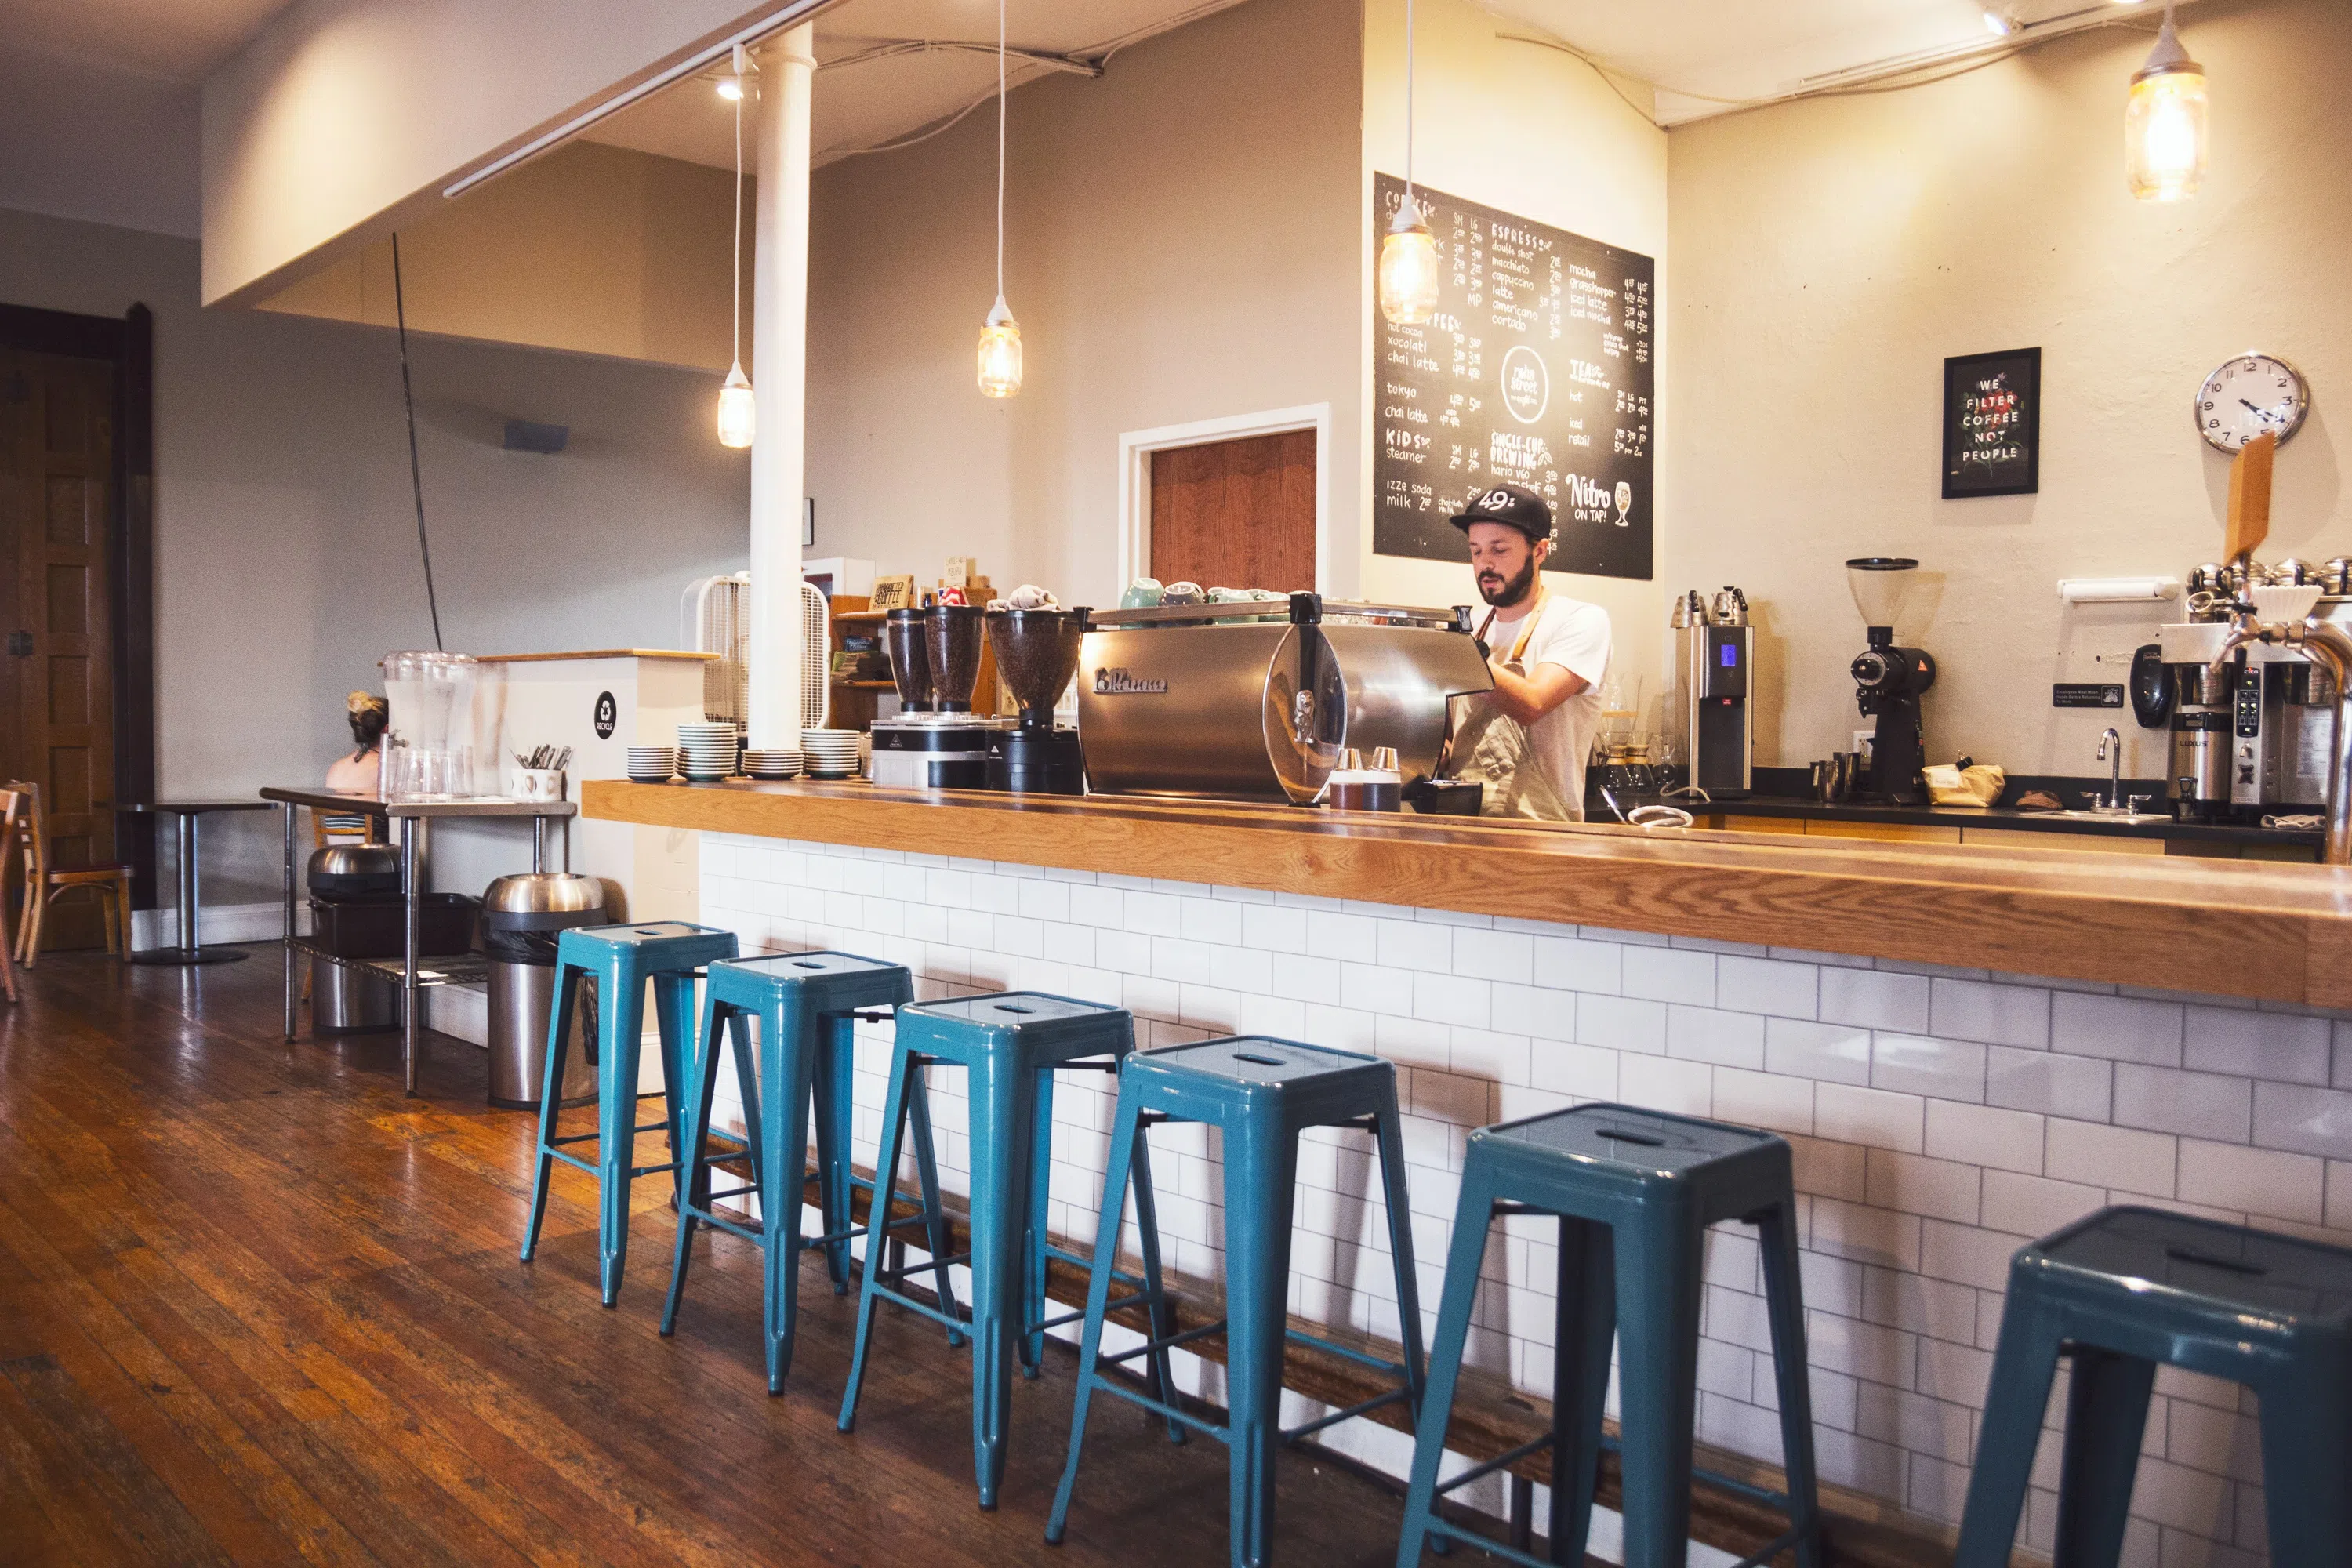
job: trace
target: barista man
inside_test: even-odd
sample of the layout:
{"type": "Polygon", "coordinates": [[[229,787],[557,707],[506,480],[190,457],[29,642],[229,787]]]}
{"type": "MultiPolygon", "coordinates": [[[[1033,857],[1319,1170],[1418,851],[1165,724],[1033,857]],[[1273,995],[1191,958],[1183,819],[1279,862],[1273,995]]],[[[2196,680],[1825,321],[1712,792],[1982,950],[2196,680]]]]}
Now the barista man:
{"type": "Polygon", "coordinates": [[[1604,610],[1554,592],[1541,581],[1540,567],[1553,548],[1554,531],[1549,508],[1524,486],[1507,483],[1489,487],[1451,521],[1465,533],[1477,589],[1490,610],[1477,634],[1488,649],[1495,691],[1461,700],[1447,752],[1454,775],[1486,784],[1485,815],[1545,820],[1582,821],[1586,760],[1601,711],[1600,690],[1611,658],[1612,628],[1604,610]]]}

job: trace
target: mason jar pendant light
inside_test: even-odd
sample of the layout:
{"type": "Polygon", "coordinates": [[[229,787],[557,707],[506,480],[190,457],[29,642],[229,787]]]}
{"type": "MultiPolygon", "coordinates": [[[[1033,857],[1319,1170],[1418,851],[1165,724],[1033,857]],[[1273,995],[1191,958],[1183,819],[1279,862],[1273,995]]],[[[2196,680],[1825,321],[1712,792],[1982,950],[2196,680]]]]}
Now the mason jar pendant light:
{"type": "Polygon", "coordinates": [[[999,61],[999,137],[996,205],[997,294],[979,339],[977,353],[978,386],[983,395],[999,400],[1018,394],[1023,381],[1023,351],[1020,330],[1006,303],[1003,288],[1003,257],[1006,76],[1005,71],[1005,0],[1000,0],[999,61]]]}
{"type": "Polygon", "coordinates": [[[1376,276],[1377,295],[1384,318],[1392,324],[1415,325],[1428,322],[1433,317],[1438,301],[1440,266],[1437,243],[1413,195],[1413,92],[1414,56],[1412,0],[1406,0],[1406,168],[1404,195],[1382,243],[1376,276]]]}
{"type": "Polygon", "coordinates": [[[2208,89],[2203,68],[2189,56],[2176,36],[2172,5],[2169,0],[2155,47],[2132,79],[2126,108],[2126,142],[2127,183],[2134,196],[2144,201],[2172,202],[2193,196],[2199,189],[2208,155],[2208,89]]]}
{"type": "Polygon", "coordinates": [[[742,174],[741,121],[749,58],[745,47],[738,43],[732,50],[732,76],[720,83],[720,94],[734,104],[735,124],[732,364],[719,398],[717,413],[718,436],[722,446],[731,448],[749,448],[753,443],[757,417],[752,387],[740,364],[740,247],[742,174]]]}

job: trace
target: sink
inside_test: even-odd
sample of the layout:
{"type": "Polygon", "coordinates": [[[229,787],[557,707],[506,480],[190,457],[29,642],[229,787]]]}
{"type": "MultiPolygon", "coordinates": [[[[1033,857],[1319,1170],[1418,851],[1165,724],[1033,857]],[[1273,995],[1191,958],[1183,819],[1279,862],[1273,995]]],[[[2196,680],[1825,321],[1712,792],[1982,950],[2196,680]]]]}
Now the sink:
{"type": "Polygon", "coordinates": [[[2066,819],[2128,826],[2136,826],[2171,822],[2173,818],[2170,813],[2143,813],[2078,809],[2069,809],[2055,813],[2046,813],[2042,815],[2059,816],[2066,819]]]}

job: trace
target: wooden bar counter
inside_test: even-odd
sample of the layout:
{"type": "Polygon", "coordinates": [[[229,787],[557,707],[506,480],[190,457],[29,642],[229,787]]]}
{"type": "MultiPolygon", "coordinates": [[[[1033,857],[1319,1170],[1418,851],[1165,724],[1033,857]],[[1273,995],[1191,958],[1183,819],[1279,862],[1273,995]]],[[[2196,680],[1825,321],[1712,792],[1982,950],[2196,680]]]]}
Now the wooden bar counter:
{"type": "Polygon", "coordinates": [[[2157,986],[2326,1007],[2352,1007],[2352,870],[2321,867],[1808,839],[1775,835],[1340,813],[1266,805],[894,790],[855,782],[662,785],[593,780],[583,786],[583,816],[593,819],[1234,887],[1332,899],[2136,986],[2157,986]]]}

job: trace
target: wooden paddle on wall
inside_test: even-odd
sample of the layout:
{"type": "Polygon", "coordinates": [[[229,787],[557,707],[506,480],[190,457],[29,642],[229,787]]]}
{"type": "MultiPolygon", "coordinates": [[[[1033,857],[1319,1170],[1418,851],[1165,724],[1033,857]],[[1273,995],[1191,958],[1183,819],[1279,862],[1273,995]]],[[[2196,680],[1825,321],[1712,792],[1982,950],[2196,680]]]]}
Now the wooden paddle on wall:
{"type": "Polygon", "coordinates": [[[2266,432],[2247,442],[2234,459],[2231,471],[2227,517],[2224,559],[2242,567],[2266,538],[2270,518],[2273,468],[2277,442],[2275,433],[2266,432]]]}

